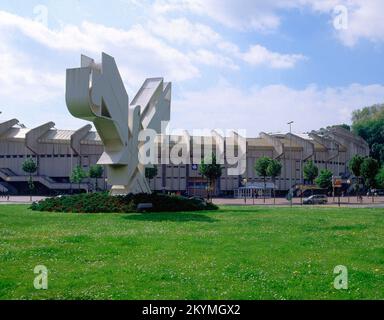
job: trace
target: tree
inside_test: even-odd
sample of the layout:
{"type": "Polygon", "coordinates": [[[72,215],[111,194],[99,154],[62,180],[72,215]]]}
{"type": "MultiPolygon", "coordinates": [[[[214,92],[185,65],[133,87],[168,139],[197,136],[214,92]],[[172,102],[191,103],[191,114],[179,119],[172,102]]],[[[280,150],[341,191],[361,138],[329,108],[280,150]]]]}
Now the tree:
{"type": "Polygon", "coordinates": [[[265,156],[260,158],[255,162],[255,164],[254,168],[258,176],[264,177],[263,178],[264,185],[263,198],[265,204],[265,200],[266,182],[266,178],[268,175],[267,170],[272,160],[271,158],[265,156]]]}
{"type": "Polygon", "coordinates": [[[340,125],[337,125],[337,127],[340,127],[346,130],[351,131],[351,126],[347,124],[344,123],[340,125]]]}
{"type": "Polygon", "coordinates": [[[152,166],[154,167],[149,167],[145,168],[145,177],[149,180],[149,184],[153,178],[154,179],[157,176],[158,172],[158,170],[156,166],[152,166]]]}
{"type": "MultiPolygon", "coordinates": [[[[281,175],[282,168],[282,164],[278,161],[273,159],[274,160],[270,160],[269,164],[266,171],[267,175],[267,176],[271,177],[272,180],[275,185],[276,177],[281,175]]],[[[274,203],[276,203],[275,187],[273,191],[274,195],[274,203]]]]}
{"type": "Polygon", "coordinates": [[[359,198],[360,185],[361,175],[361,166],[364,160],[364,157],[359,155],[356,155],[349,161],[348,166],[350,170],[355,176],[357,179],[356,185],[356,189],[357,197],[359,198]]]}
{"type": "Polygon", "coordinates": [[[310,182],[310,184],[313,184],[314,180],[318,177],[319,173],[318,167],[310,160],[311,161],[307,161],[303,169],[303,171],[304,179],[310,182]]]}
{"type": "Polygon", "coordinates": [[[374,142],[371,148],[371,156],[375,159],[379,161],[380,161],[380,163],[384,164],[384,144],[383,144],[378,143],[374,142]]]}
{"type": "Polygon", "coordinates": [[[363,177],[365,184],[368,188],[370,188],[374,187],[375,183],[375,178],[378,173],[379,169],[379,165],[378,161],[370,157],[366,158],[365,158],[361,165],[360,172],[361,170],[361,176],[363,177]]]}
{"type": "Polygon", "coordinates": [[[352,115],[352,120],[354,124],[356,123],[379,118],[384,114],[384,104],[376,104],[369,107],[366,107],[362,109],[354,111],[352,115]]]}
{"type": "Polygon", "coordinates": [[[103,167],[100,165],[94,165],[90,167],[89,172],[89,177],[93,179],[95,179],[95,186],[96,192],[98,189],[98,179],[102,178],[103,174],[103,167]]]}
{"type": "Polygon", "coordinates": [[[216,184],[216,180],[221,177],[222,173],[222,169],[223,169],[221,165],[216,163],[217,162],[215,154],[210,155],[212,156],[205,158],[207,159],[203,159],[201,165],[199,166],[199,170],[200,174],[207,178],[208,182],[208,191],[207,195],[209,201],[210,198],[210,192],[211,188],[215,188],[216,184]]]}
{"type": "Polygon", "coordinates": [[[332,187],[332,180],[333,174],[330,170],[326,169],[323,170],[322,169],[319,175],[315,180],[316,183],[319,188],[324,189],[331,189],[332,187]]]}
{"type": "Polygon", "coordinates": [[[72,183],[78,183],[79,189],[80,191],[80,185],[83,179],[87,177],[87,173],[84,171],[82,167],[78,165],[73,170],[71,175],[70,180],[72,183]]]}
{"type": "Polygon", "coordinates": [[[29,185],[30,195],[30,201],[32,201],[32,192],[34,189],[35,188],[32,176],[37,170],[37,164],[30,158],[29,158],[25,160],[22,165],[22,170],[27,173],[29,174],[28,187],[29,185]]]}
{"type": "Polygon", "coordinates": [[[379,188],[384,188],[384,166],[380,168],[375,178],[376,186],[379,188]]]}
{"type": "Polygon", "coordinates": [[[350,160],[348,165],[350,170],[357,178],[361,177],[361,166],[364,160],[364,157],[360,155],[356,155],[350,160]]]}
{"type": "Polygon", "coordinates": [[[371,151],[370,156],[379,161],[384,162],[384,104],[378,104],[355,111],[352,116],[353,124],[352,126],[353,132],[361,137],[367,142],[369,146],[371,151]]]}

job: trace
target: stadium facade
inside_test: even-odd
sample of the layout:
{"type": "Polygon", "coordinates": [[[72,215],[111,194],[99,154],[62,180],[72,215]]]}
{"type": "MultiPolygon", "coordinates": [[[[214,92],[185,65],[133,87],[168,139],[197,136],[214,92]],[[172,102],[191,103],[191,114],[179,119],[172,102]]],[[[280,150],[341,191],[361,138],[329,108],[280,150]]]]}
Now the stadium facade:
{"type": "MultiPolygon", "coordinates": [[[[54,123],[50,122],[32,129],[26,128],[16,119],[0,122],[0,191],[15,194],[28,193],[28,178],[22,169],[22,164],[25,159],[30,157],[38,163],[38,170],[34,176],[35,184],[39,193],[50,194],[66,193],[72,190],[89,190],[93,184],[91,180],[87,178],[79,185],[70,183],[70,176],[74,167],[79,165],[86,170],[97,162],[103,152],[103,145],[97,132],[92,131],[92,125],[87,125],[75,131],[56,129],[54,123]]],[[[368,144],[362,139],[342,127],[331,127],[324,130],[302,134],[276,134],[260,133],[259,137],[246,139],[246,170],[241,176],[228,176],[227,170],[223,170],[223,175],[217,183],[217,193],[223,195],[233,195],[245,180],[249,183],[260,183],[263,179],[257,176],[254,170],[254,162],[264,155],[278,160],[283,164],[281,176],[276,179],[275,185],[277,190],[287,191],[291,186],[304,183],[303,173],[302,169],[306,161],[312,160],[320,170],[326,168],[332,171],[335,176],[349,177],[348,164],[349,160],[356,154],[367,156],[369,152],[368,144]]],[[[191,195],[198,195],[206,189],[206,180],[199,174],[198,165],[192,163],[191,157],[191,163],[178,165],[166,164],[158,165],[158,175],[150,183],[151,189],[157,191],[179,192],[191,195]]],[[[104,173],[103,183],[98,183],[105,189],[109,189],[108,182],[104,173]]]]}

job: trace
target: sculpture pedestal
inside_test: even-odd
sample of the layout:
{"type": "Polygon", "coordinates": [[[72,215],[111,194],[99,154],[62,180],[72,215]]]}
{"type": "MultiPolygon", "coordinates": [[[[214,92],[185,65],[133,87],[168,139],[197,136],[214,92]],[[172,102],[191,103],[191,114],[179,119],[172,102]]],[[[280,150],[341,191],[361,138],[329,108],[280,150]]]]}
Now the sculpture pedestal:
{"type": "Polygon", "coordinates": [[[126,194],[130,193],[130,192],[127,186],[123,186],[115,185],[111,187],[110,195],[115,196],[124,195],[128,195],[126,194]]]}

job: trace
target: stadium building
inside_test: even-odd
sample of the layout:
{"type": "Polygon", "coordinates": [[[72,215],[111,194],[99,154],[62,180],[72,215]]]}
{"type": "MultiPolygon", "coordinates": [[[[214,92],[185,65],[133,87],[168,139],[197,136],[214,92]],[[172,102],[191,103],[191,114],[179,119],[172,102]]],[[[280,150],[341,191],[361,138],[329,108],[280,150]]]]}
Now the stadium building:
{"type": "MultiPolygon", "coordinates": [[[[73,168],[79,165],[87,171],[91,165],[96,164],[103,151],[103,145],[97,132],[92,131],[92,125],[87,125],[75,131],[56,129],[54,123],[50,122],[32,129],[26,128],[15,119],[0,123],[0,191],[12,194],[28,194],[28,177],[22,169],[22,162],[30,156],[38,165],[38,170],[33,177],[38,194],[56,194],[67,193],[74,190],[90,190],[94,187],[92,180],[87,178],[79,185],[70,183],[70,178],[73,168]]],[[[228,176],[227,170],[223,170],[223,175],[217,182],[217,195],[232,195],[242,186],[245,180],[249,184],[256,186],[262,182],[262,178],[257,176],[254,170],[254,162],[263,155],[279,160],[283,166],[281,176],[277,178],[274,185],[277,190],[288,191],[292,186],[304,183],[303,173],[302,169],[306,161],[312,160],[320,170],[326,168],[332,171],[335,176],[349,177],[348,162],[356,154],[367,156],[369,152],[368,144],[362,139],[342,127],[331,127],[324,130],[303,134],[276,134],[260,133],[259,137],[246,139],[247,170],[242,176],[228,176]]],[[[191,195],[199,195],[204,193],[207,185],[206,180],[199,174],[198,165],[192,164],[177,165],[167,164],[158,165],[158,176],[150,182],[152,190],[158,191],[175,192],[191,195]]],[[[105,189],[109,188],[104,169],[104,176],[98,185],[105,189]]]]}

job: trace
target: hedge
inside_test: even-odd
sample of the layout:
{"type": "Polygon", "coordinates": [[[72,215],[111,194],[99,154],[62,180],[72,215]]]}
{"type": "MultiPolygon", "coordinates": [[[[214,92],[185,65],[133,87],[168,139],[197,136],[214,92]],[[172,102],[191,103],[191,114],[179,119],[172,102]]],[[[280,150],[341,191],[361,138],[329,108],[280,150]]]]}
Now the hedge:
{"type": "Polygon", "coordinates": [[[97,193],[81,194],[48,198],[32,204],[30,208],[35,211],[54,212],[89,213],[124,213],[137,212],[137,206],[141,203],[151,203],[154,207],[145,211],[152,212],[168,212],[189,211],[216,210],[219,208],[213,204],[209,203],[197,198],[188,198],[180,196],[173,196],[161,194],[131,194],[124,196],[112,196],[104,192],[102,193],[97,193]]]}

